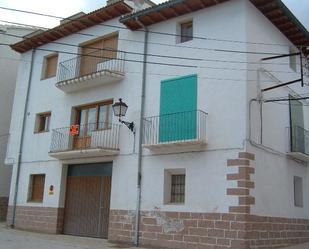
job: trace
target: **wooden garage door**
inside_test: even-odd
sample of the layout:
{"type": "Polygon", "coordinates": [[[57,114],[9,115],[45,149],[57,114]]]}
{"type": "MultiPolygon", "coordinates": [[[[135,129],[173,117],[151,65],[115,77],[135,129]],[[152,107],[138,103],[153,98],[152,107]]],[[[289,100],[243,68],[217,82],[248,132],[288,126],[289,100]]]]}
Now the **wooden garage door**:
{"type": "Polygon", "coordinates": [[[96,164],[94,165],[87,165],[69,166],[69,171],[67,181],[67,185],[65,209],[64,234],[92,237],[107,238],[108,234],[108,222],[110,203],[111,181],[111,173],[110,166],[96,164]]]}

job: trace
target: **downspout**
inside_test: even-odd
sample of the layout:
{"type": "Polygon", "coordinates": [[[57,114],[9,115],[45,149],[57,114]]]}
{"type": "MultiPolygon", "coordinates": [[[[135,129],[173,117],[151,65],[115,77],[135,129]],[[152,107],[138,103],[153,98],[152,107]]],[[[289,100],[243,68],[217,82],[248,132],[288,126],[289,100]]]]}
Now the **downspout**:
{"type": "Polygon", "coordinates": [[[18,153],[18,157],[16,165],[17,169],[16,177],[15,182],[14,196],[13,203],[13,208],[12,217],[11,228],[14,228],[15,224],[16,213],[17,199],[19,182],[21,163],[23,146],[25,126],[29,101],[29,95],[31,84],[33,71],[34,57],[35,53],[35,49],[32,50],[31,58],[30,71],[28,79],[28,83],[26,93],[26,98],[24,107],[22,124],[21,137],[19,145],[18,153]]]}
{"type": "Polygon", "coordinates": [[[138,165],[137,186],[137,197],[136,208],[135,227],[134,244],[137,248],[139,245],[139,229],[141,198],[141,191],[142,169],[142,146],[143,128],[144,122],[143,117],[144,119],[145,105],[145,97],[146,79],[147,63],[148,41],[148,34],[149,36],[148,28],[145,26],[136,18],[136,21],[143,27],[145,32],[144,41],[143,67],[142,78],[141,99],[141,105],[139,129],[138,155],[138,165]]]}

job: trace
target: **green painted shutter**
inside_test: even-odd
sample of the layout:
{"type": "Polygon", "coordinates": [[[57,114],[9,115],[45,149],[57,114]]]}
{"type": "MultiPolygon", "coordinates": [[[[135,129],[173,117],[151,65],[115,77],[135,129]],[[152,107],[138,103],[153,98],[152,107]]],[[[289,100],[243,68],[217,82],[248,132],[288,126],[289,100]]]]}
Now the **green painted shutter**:
{"type": "Polygon", "coordinates": [[[196,137],[196,121],[197,113],[196,115],[197,103],[197,75],[191,75],[183,77],[174,79],[165,80],[161,82],[160,107],[159,136],[159,142],[164,142],[184,140],[195,139],[196,137]]]}
{"type": "Polygon", "coordinates": [[[293,96],[290,95],[290,112],[291,132],[291,148],[292,152],[300,152],[305,153],[305,142],[304,125],[304,121],[303,106],[302,102],[301,102],[297,100],[293,100],[293,96]]]}

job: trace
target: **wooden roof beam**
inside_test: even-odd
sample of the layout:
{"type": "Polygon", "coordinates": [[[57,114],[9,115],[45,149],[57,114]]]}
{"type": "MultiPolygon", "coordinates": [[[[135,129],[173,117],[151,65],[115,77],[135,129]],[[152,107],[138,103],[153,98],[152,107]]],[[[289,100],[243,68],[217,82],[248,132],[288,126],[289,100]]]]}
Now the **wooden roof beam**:
{"type": "Polygon", "coordinates": [[[275,9],[267,12],[263,12],[264,14],[264,15],[272,17],[270,16],[275,15],[277,17],[281,17],[283,15],[282,11],[278,10],[279,9],[275,9]]]}
{"type": "Polygon", "coordinates": [[[157,12],[157,13],[160,17],[162,20],[167,20],[167,18],[164,14],[163,12],[157,12]]]}
{"type": "Polygon", "coordinates": [[[113,11],[115,11],[117,15],[117,16],[121,16],[122,14],[121,10],[120,12],[115,6],[113,9],[113,11]]]}
{"type": "Polygon", "coordinates": [[[295,27],[293,23],[291,22],[287,22],[285,23],[284,23],[280,25],[276,26],[281,30],[282,29],[287,29],[294,28],[295,27]]]}
{"type": "Polygon", "coordinates": [[[148,15],[146,16],[144,16],[139,19],[144,25],[154,24],[156,21],[155,21],[148,15]],[[143,19],[146,19],[146,22],[148,22],[148,24],[143,21],[143,19]]]}
{"type": "Polygon", "coordinates": [[[97,13],[96,16],[98,18],[102,21],[106,21],[107,20],[104,16],[104,15],[101,14],[103,13],[97,13]]]}
{"type": "Polygon", "coordinates": [[[274,23],[281,24],[283,22],[289,21],[290,22],[289,18],[285,16],[281,16],[283,17],[280,17],[272,19],[270,20],[274,23]]]}
{"type": "Polygon", "coordinates": [[[199,4],[201,8],[206,8],[207,7],[205,3],[201,0],[198,0],[197,3],[199,3],[199,4]]]}
{"type": "Polygon", "coordinates": [[[188,13],[193,11],[193,9],[189,6],[191,5],[189,5],[185,2],[181,5],[188,13]]]}
{"type": "Polygon", "coordinates": [[[274,8],[278,6],[273,2],[275,1],[268,1],[270,0],[260,3],[258,2],[260,1],[255,1],[255,5],[262,11],[265,11],[263,10],[270,8],[274,8]]]}
{"type": "Polygon", "coordinates": [[[110,11],[106,10],[104,13],[110,18],[108,19],[112,19],[116,16],[114,15],[110,12],[110,11]]]}
{"type": "Polygon", "coordinates": [[[178,14],[175,9],[174,9],[170,7],[171,8],[167,8],[171,11],[171,14],[172,12],[175,18],[176,16],[177,18],[178,14]]]}
{"type": "Polygon", "coordinates": [[[288,35],[286,36],[290,37],[288,38],[294,40],[295,38],[304,37],[305,38],[303,33],[294,33],[296,34],[288,35]]]}

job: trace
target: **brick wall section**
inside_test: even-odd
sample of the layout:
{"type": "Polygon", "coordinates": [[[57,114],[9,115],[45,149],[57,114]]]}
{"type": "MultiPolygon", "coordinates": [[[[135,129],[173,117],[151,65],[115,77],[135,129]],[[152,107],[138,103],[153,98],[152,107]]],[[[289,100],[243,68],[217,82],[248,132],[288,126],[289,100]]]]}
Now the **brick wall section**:
{"type": "MultiPolygon", "coordinates": [[[[165,212],[155,211],[146,212],[141,212],[140,235],[140,239],[141,245],[158,247],[159,248],[196,249],[254,249],[279,248],[300,243],[309,242],[309,220],[299,219],[277,218],[257,216],[245,214],[241,214],[200,213],[165,212]]],[[[111,210],[110,214],[109,241],[133,242],[134,234],[134,211],[116,210],[111,210]]]]}
{"type": "Polygon", "coordinates": [[[250,153],[244,152],[240,152],[237,159],[231,159],[227,160],[227,166],[230,167],[236,168],[237,173],[227,174],[227,181],[237,181],[237,188],[227,188],[227,195],[235,196],[238,200],[238,206],[229,206],[229,213],[237,213],[250,214],[250,206],[255,204],[255,198],[250,195],[250,189],[254,189],[255,185],[253,181],[251,181],[251,175],[255,173],[255,168],[252,167],[252,163],[255,159],[255,155],[250,153]]]}
{"type": "Polygon", "coordinates": [[[9,198],[7,197],[0,197],[0,221],[5,221],[7,216],[8,202],[9,198]]]}
{"type": "MultiPolygon", "coordinates": [[[[20,229],[35,231],[46,233],[57,234],[62,233],[64,216],[64,208],[37,207],[33,207],[17,206],[16,211],[15,228],[20,229]]],[[[12,219],[12,214],[13,208],[11,205],[8,210],[7,223],[9,225],[11,225],[12,219]]]]}

